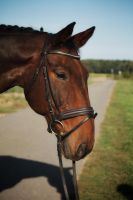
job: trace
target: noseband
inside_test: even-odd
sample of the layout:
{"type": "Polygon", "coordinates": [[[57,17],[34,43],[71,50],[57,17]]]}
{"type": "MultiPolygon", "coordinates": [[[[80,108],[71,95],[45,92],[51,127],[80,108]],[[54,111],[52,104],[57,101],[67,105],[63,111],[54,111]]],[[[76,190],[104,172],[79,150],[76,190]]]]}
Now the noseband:
{"type": "MultiPolygon", "coordinates": [[[[63,169],[62,156],[61,145],[62,141],[75,131],[90,119],[92,118],[94,119],[97,115],[97,113],[94,113],[94,111],[92,107],[85,107],[69,110],[63,111],[65,112],[60,112],[60,109],[57,104],[54,96],[50,81],[50,78],[48,72],[47,55],[52,54],[54,54],[66,56],[71,58],[74,59],[80,60],[80,56],[78,55],[71,54],[60,51],[47,51],[46,45],[45,45],[41,54],[41,58],[40,63],[36,69],[35,74],[34,72],[33,78],[28,86],[26,93],[28,95],[34,82],[35,82],[38,76],[41,69],[42,67],[43,71],[43,75],[45,84],[45,91],[48,104],[49,113],[51,120],[49,124],[48,125],[48,132],[53,133],[56,135],[57,139],[57,147],[59,160],[61,176],[64,190],[65,194],[66,200],[69,200],[69,196],[68,193],[64,174],[63,169]],[[75,126],[70,130],[66,132],[64,131],[61,133],[54,131],[55,126],[58,125],[64,130],[63,120],[64,121],[79,116],[85,116],[83,120],[82,120],[75,126]],[[56,112],[55,114],[54,108],[56,108],[56,112]]],[[[75,200],[79,200],[78,190],[76,176],[76,170],[75,161],[72,161],[73,169],[73,181],[75,192],[75,200]]]]}

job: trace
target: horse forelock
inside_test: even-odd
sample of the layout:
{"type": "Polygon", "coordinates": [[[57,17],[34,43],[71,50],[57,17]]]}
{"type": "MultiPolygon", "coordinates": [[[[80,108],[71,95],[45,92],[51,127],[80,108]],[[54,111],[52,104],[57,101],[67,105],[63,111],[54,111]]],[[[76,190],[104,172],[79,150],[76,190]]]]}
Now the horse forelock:
{"type": "Polygon", "coordinates": [[[54,34],[49,34],[51,35],[51,39],[48,41],[50,42],[48,50],[60,50],[65,49],[67,53],[75,53],[75,52],[79,54],[79,49],[71,39],[72,38],[68,38],[68,39],[64,41],[60,41],[59,39],[57,40],[54,34]]]}

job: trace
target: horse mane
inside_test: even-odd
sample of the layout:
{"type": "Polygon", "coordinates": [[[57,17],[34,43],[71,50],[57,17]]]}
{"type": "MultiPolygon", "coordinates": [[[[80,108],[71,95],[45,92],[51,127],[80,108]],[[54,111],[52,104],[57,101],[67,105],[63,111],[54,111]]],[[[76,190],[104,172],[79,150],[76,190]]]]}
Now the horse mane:
{"type": "MultiPolygon", "coordinates": [[[[36,30],[31,27],[20,27],[16,25],[10,25],[0,24],[0,32],[3,33],[10,33],[8,32],[13,33],[36,33],[34,32],[39,33],[45,33],[47,32],[44,32],[42,27],[41,26],[40,30],[36,30]]],[[[68,39],[67,41],[63,41],[60,43],[54,41],[53,39],[53,43],[51,39],[51,42],[52,46],[56,49],[60,47],[65,44],[69,50],[73,49],[74,48],[77,52],[78,50],[78,49],[74,43],[70,40],[68,39]]],[[[53,34],[49,33],[46,34],[50,34],[48,35],[53,36],[53,34]]]]}
{"type": "Polygon", "coordinates": [[[38,32],[43,32],[43,28],[41,26],[40,31],[38,30],[36,30],[31,27],[20,27],[16,25],[9,25],[1,24],[0,27],[0,31],[2,32],[6,32],[4,33],[9,32],[23,32],[27,33],[38,32]]]}

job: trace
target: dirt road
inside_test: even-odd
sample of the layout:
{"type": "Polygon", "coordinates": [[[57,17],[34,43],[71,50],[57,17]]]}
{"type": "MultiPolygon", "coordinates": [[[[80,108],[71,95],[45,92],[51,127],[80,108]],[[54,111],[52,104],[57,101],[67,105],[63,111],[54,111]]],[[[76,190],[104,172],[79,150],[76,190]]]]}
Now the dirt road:
{"type": "MultiPolygon", "coordinates": [[[[29,108],[24,110],[23,110],[16,113],[10,114],[0,118],[0,200],[63,200],[62,189],[58,165],[58,162],[56,148],[56,139],[54,135],[48,134],[46,130],[47,126],[45,121],[43,117],[38,115],[29,108]]],[[[96,134],[98,134],[100,125],[103,119],[115,82],[111,80],[101,80],[93,84],[89,88],[92,105],[98,113],[98,116],[96,120],[96,134]]],[[[72,195],[73,189],[71,183],[72,178],[71,173],[71,162],[67,160],[64,160],[65,166],[65,172],[70,190],[72,195]]],[[[84,160],[78,162],[78,174],[79,174],[84,164],[84,160]]]]}

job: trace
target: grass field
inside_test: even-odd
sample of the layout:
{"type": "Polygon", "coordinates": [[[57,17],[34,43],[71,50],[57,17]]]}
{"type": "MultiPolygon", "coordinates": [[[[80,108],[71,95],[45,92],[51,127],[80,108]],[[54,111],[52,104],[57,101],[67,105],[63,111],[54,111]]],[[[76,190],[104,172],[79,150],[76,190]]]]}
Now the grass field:
{"type": "Polygon", "coordinates": [[[107,110],[107,115],[106,113],[105,119],[102,125],[100,136],[90,157],[86,163],[83,171],[81,175],[79,180],[79,184],[80,194],[81,200],[133,200],[133,80],[119,80],[114,91],[110,105],[107,110]]]}
{"type": "Polygon", "coordinates": [[[0,94],[0,114],[13,112],[19,109],[23,108],[27,106],[27,103],[24,96],[22,88],[19,87],[15,87],[2,94],[0,94]]]}

